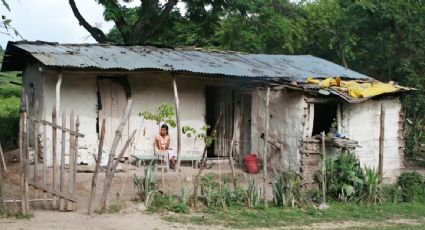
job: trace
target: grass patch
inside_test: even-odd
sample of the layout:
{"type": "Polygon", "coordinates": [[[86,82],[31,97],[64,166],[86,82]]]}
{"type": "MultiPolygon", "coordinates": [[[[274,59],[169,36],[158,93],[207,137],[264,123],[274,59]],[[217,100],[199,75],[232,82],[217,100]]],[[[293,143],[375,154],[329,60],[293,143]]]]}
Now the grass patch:
{"type": "Polygon", "coordinates": [[[29,213],[23,213],[19,212],[15,215],[16,219],[24,219],[29,220],[33,218],[34,217],[33,213],[27,212],[29,213]]]}
{"type": "Polygon", "coordinates": [[[119,213],[126,207],[122,204],[113,204],[103,209],[96,210],[95,212],[99,214],[114,214],[119,213]]]}
{"type": "Polygon", "coordinates": [[[319,210],[312,206],[303,209],[297,208],[292,209],[273,207],[266,209],[231,208],[225,209],[213,209],[211,208],[205,209],[202,217],[196,216],[167,216],[163,217],[164,220],[183,223],[202,224],[220,224],[226,227],[239,228],[255,228],[260,227],[265,228],[295,225],[309,225],[315,223],[353,221],[383,221],[396,218],[421,219],[425,216],[425,203],[404,203],[396,204],[374,205],[367,206],[355,203],[330,203],[330,208],[326,210],[319,210]]]}

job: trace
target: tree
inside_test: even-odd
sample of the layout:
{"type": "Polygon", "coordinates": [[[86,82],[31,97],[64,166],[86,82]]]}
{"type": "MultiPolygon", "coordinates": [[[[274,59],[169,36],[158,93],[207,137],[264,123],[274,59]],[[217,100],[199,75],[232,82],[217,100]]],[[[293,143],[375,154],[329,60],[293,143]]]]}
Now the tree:
{"type": "MultiPolygon", "coordinates": [[[[112,39],[119,41],[127,45],[133,45],[146,43],[151,38],[166,25],[171,25],[174,23],[169,19],[176,19],[180,22],[184,21],[176,7],[178,0],[169,0],[162,3],[158,0],[140,0],[140,6],[132,8],[120,3],[118,0],[95,0],[105,8],[104,16],[107,21],[113,21],[115,25],[110,36],[106,36],[100,29],[91,25],[84,18],[79,11],[74,0],[68,0],[74,15],[82,26],[90,33],[97,42],[104,43],[112,39]]],[[[204,1],[190,0],[185,0],[187,12],[185,18],[195,23],[202,23],[202,30],[207,32],[218,22],[219,14],[226,4],[226,0],[208,0],[204,1]]],[[[124,0],[125,4],[133,0],[124,0]]]]}
{"type": "MultiPolygon", "coordinates": [[[[0,27],[2,30],[0,33],[6,35],[13,37],[13,35],[15,36],[19,36],[22,40],[22,37],[16,29],[11,26],[11,19],[7,18],[5,15],[1,15],[1,23],[0,27]],[[13,34],[11,34],[11,31],[13,31],[13,34]]],[[[10,12],[11,10],[6,0],[1,0],[1,3],[6,10],[10,12]]]]}

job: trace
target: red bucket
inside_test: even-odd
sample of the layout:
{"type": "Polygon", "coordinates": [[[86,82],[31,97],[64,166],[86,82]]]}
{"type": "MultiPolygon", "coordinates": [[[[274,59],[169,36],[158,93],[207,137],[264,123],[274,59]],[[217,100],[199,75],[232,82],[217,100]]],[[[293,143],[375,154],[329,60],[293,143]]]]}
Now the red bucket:
{"type": "Polygon", "coordinates": [[[254,174],[258,173],[258,169],[257,156],[256,154],[249,154],[244,157],[244,158],[246,169],[248,173],[252,173],[254,174]]]}

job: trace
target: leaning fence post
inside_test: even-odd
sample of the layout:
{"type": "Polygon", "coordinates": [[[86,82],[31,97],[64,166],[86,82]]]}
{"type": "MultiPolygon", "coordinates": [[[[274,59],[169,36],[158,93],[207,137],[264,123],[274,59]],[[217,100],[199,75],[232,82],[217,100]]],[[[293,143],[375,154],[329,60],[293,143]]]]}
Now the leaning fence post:
{"type": "Polygon", "coordinates": [[[92,180],[91,193],[90,199],[89,202],[88,214],[91,215],[93,214],[93,210],[92,208],[94,199],[95,201],[96,187],[96,182],[100,165],[102,158],[103,146],[104,142],[105,130],[105,119],[103,119],[101,129],[100,139],[99,142],[98,153],[96,161],[96,164],[92,180]]]}
{"type": "MultiPolygon", "coordinates": [[[[106,178],[108,178],[111,173],[111,172],[113,165],[115,153],[119,142],[122,136],[122,131],[130,115],[130,113],[132,105],[132,98],[130,97],[127,102],[127,105],[124,114],[118,127],[115,133],[115,136],[110,150],[106,174],[106,178]]],[[[101,201],[101,205],[104,209],[106,206],[106,202],[109,190],[109,189],[107,184],[105,180],[101,201]]]]}

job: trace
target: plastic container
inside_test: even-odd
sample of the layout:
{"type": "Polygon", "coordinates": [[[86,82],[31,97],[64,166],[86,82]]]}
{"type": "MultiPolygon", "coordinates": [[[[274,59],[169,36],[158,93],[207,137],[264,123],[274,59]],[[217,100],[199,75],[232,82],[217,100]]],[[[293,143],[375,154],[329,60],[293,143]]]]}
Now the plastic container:
{"type": "Polygon", "coordinates": [[[249,154],[244,157],[244,160],[247,172],[250,173],[254,174],[258,173],[258,166],[257,155],[255,154],[249,154]]]}

